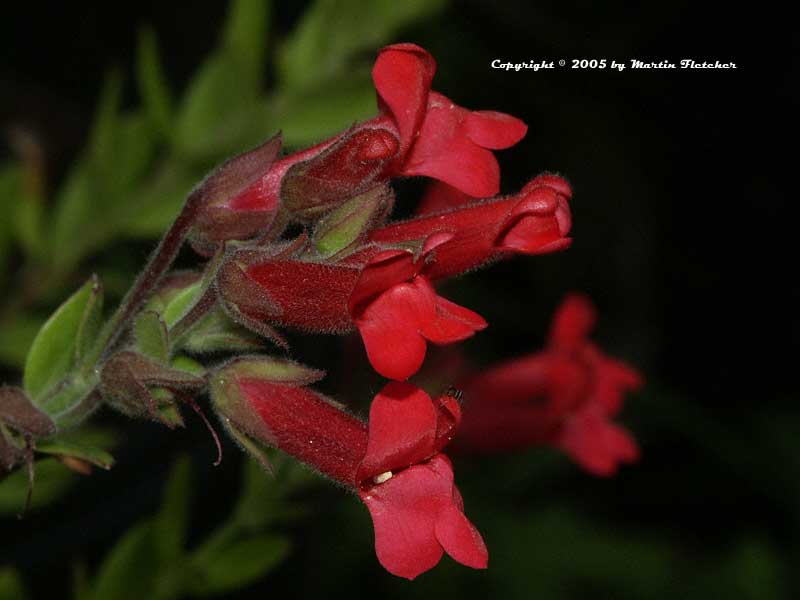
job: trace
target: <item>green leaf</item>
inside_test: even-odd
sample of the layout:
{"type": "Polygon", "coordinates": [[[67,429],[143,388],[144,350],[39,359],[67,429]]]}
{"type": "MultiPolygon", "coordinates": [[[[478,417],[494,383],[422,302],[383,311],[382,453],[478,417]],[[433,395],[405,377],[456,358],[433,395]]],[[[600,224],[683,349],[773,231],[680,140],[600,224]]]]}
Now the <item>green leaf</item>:
{"type": "Polygon", "coordinates": [[[288,540],[281,536],[266,534],[244,540],[235,540],[225,545],[206,549],[202,548],[192,556],[192,564],[197,575],[192,580],[192,592],[203,597],[235,591],[261,578],[270,570],[276,566],[287,556],[290,546],[288,540]]]}
{"type": "Polygon", "coordinates": [[[188,457],[182,457],[175,462],[166,485],[161,509],[154,522],[154,530],[159,557],[161,562],[169,562],[176,561],[181,555],[185,546],[190,504],[191,484],[191,465],[188,457]]]}
{"type": "Polygon", "coordinates": [[[21,369],[24,365],[31,345],[43,323],[44,318],[25,313],[21,313],[0,323],[0,362],[21,369]]]}
{"type": "Polygon", "coordinates": [[[112,455],[104,450],[93,446],[66,441],[57,438],[44,442],[37,443],[36,449],[39,453],[76,458],[104,469],[108,470],[114,465],[114,459],[112,455]]]}
{"type": "Polygon", "coordinates": [[[25,600],[28,596],[17,573],[11,568],[3,566],[0,570],[0,600],[25,600]]]}
{"type": "Polygon", "coordinates": [[[156,147],[154,135],[144,115],[116,116],[112,121],[113,136],[108,140],[101,136],[102,144],[91,146],[86,155],[76,166],[57,196],[51,239],[54,268],[61,271],[72,269],[77,261],[116,237],[126,227],[129,219],[139,213],[138,187],[151,165],[156,147]],[[87,221],[95,225],[90,228],[86,228],[87,221]],[[98,147],[104,148],[101,155],[98,147]]]}
{"type": "Polygon", "coordinates": [[[33,342],[25,364],[23,379],[24,388],[34,403],[39,405],[44,396],[67,374],[73,365],[78,339],[88,320],[87,314],[98,308],[97,298],[99,287],[97,279],[93,277],[82,286],[77,292],[58,308],[42,327],[33,342]]]}
{"type": "Polygon", "coordinates": [[[283,93],[275,97],[269,107],[268,121],[280,124],[285,145],[289,147],[299,147],[311,144],[351,126],[354,122],[364,120],[376,115],[376,106],[375,93],[368,70],[361,70],[319,80],[314,85],[297,92],[283,93]]]}
{"type": "MultiPolygon", "coordinates": [[[[54,459],[46,459],[35,462],[35,483],[31,501],[31,509],[37,509],[47,505],[59,498],[77,481],[78,477],[75,473],[54,459]]],[[[0,482],[0,514],[11,515],[20,513],[24,508],[28,491],[28,470],[23,468],[16,471],[0,482]]]]}
{"type": "Polygon", "coordinates": [[[142,311],[137,317],[134,324],[134,333],[139,351],[143,354],[159,362],[164,363],[168,360],[170,348],[167,329],[159,314],[153,311],[142,311]]]}
{"type": "Polygon", "coordinates": [[[152,597],[159,577],[159,569],[160,565],[153,532],[153,525],[149,521],[138,524],[128,531],[109,553],[102,564],[94,584],[94,600],[119,600],[139,600],[152,597]]]}
{"type": "Polygon", "coordinates": [[[159,169],[157,173],[136,188],[132,195],[135,200],[135,211],[131,212],[120,226],[120,232],[134,239],[150,239],[159,237],[175,219],[193,185],[203,177],[203,169],[192,169],[175,161],[166,161],[159,169]]]}
{"type": "Polygon", "coordinates": [[[168,82],[162,68],[158,50],[155,32],[150,28],[145,28],[140,33],[137,54],[136,72],[139,90],[143,105],[144,113],[152,128],[162,137],[168,136],[170,130],[172,118],[172,99],[170,95],[168,82]]]}
{"type": "Polygon", "coordinates": [[[320,80],[326,80],[341,72],[354,55],[363,50],[374,51],[389,42],[402,28],[431,16],[440,10],[445,4],[444,0],[408,0],[400,2],[396,0],[318,0],[304,14],[300,23],[284,44],[278,60],[278,70],[281,86],[296,89],[304,88],[320,80]]]}
{"type": "Polygon", "coordinates": [[[261,98],[268,14],[268,3],[257,0],[238,0],[231,4],[220,46],[201,67],[187,89],[175,125],[175,145],[178,152],[194,159],[216,160],[263,139],[270,130],[262,116],[261,98]]]}
{"type": "Polygon", "coordinates": [[[226,53],[237,58],[241,65],[241,69],[248,82],[248,86],[255,91],[260,90],[265,69],[267,32],[269,24],[271,7],[268,0],[234,0],[230,6],[223,36],[223,46],[226,53]]]}

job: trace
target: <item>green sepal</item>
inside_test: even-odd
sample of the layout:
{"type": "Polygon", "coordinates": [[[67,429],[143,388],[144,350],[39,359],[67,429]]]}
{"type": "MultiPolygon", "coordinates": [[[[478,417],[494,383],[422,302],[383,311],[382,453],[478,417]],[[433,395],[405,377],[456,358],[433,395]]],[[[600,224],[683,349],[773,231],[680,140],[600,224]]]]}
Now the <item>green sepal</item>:
{"type": "Polygon", "coordinates": [[[374,188],[349,200],[319,221],[312,239],[313,245],[318,255],[324,258],[329,257],[353,246],[362,240],[373,226],[378,217],[386,215],[391,208],[394,198],[392,191],[388,186],[383,185],[374,188]]]}
{"type": "Polygon", "coordinates": [[[263,345],[261,339],[231,321],[222,309],[216,309],[208,314],[193,327],[186,335],[180,344],[181,348],[192,354],[203,354],[219,352],[230,352],[253,351],[260,349],[263,345]]]}
{"type": "Polygon", "coordinates": [[[169,357],[170,348],[166,324],[156,312],[147,310],[140,313],[137,317],[134,324],[134,333],[138,349],[140,353],[161,363],[166,363],[169,357]]]}
{"type": "Polygon", "coordinates": [[[173,327],[178,321],[195,303],[203,291],[204,286],[202,281],[196,281],[196,282],[182,289],[173,295],[166,304],[161,315],[164,322],[168,328],[173,327]]]}
{"type": "Polygon", "coordinates": [[[229,418],[222,417],[222,422],[228,432],[246,453],[256,460],[259,465],[266,471],[274,476],[274,469],[264,446],[247,434],[239,429],[229,418]]]}

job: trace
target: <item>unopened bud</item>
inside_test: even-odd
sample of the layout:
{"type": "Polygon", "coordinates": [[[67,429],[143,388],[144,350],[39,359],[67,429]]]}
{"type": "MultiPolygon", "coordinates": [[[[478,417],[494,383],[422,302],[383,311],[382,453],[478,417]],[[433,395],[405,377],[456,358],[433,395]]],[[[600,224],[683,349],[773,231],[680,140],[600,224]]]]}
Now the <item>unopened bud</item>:
{"type": "Polygon", "coordinates": [[[335,208],[345,201],[369,189],[385,177],[386,168],[395,157],[399,149],[399,141],[388,129],[366,127],[346,134],[335,144],[312,159],[295,164],[287,172],[281,184],[282,205],[295,216],[304,219],[312,219],[335,208]]]}

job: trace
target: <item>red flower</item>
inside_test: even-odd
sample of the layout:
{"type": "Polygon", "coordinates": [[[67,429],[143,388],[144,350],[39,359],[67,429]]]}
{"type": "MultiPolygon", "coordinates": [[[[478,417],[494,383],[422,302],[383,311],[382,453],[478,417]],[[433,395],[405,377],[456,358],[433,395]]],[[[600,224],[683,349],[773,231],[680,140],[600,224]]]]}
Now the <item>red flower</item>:
{"type": "Polygon", "coordinates": [[[532,445],[549,444],[558,447],[589,472],[601,476],[612,475],[620,464],[638,460],[639,450],[630,433],[610,420],[621,410],[624,393],[642,386],[641,376],[626,364],[604,355],[587,337],[596,320],[594,309],[585,297],[573,295],[565,299],[555,316],[547,349],[543,352],[504,363],[477,375],[464,382],[463,387],[468,405],[458,442],[464,450],[481,451],[513,450],[532,445]]]}
{"type": "Polygon", "coordinates": [[[448,458],[439,452],[455,431],[461,414],[457,403],[445,397],[447,405],[437,408],[426,393],[407,383],[390,383],[376,396],[371,406],[367,452],[359,469],[362,482],[358,493],[369,510],[374,522],[376,551],[382,565],[393,574],[412,579],[436,565],[445,551],[457,561],[474,568],[486,568],[488,560],[488,553],[480,534],[464,515],[461,497],[453,482],[452,466],[448,458]],[[442,436],[442,420],[446,422],[446,435],[442,436]]]}
{"type": "Polygon", "coordinates": [[[225,419],[239,430],[264,443],[281,449],[356,492],[368,508],[374,524],[376,554],[382,565],[393,574],[411,579],[435,566],[445,551],[457,561],[474,568],[486,568],[489,554],[479,533],[463,513],[463,501],[453,481],[452,464],[440,450],[452,439],[460,419],[459,403],[447,396],[434,401],[422,391],[408,383],[390,383],[373,399],[368,426],[312,391],[300,386],[305,382],[279,381],[253,377],[245,361],[222,369],[212,384],[215,406],[225,419]]]}
{"type": "Polygon", "coordinates": [[[472,197],[491,197],[499,192],[499,166],[491,151],[512,146],[525,136],[527,128],[523,122],[506,114],[489,111],[470,112],[430,89],[436,63],[428,52],[414,44],[399,44],[381,49],[373,70],[373,78],[378,95],[380,115],[313,147],[276,160],[281,145],[278,138],[223,165],[214,190],[209,190],[208,207],[198,218],[194,239],[197,250],[208,252],[220,241],[280,233],[269,229],[281,207],[300,220],[318,217],[343,202],[393,177],[423,175],[446,182],[472,197]]]}
{"type": "Polygon", "coordinates": [[[400,137],[400,155],[393,169],[395,175],[425,176],[442,181],[473,197],[484,198],[496,195],[499,191],[499,166],[491,151],[510,147],[523,138],[528,128],[521,120],[502,113],[490,111],[470,111],[454,104],[446,97],[430,89],[435,69],[435,61],[427,51],[413,44],[397,44],[381,49],[373,70],[373,78],[378,95],[381,112],[391,120],[400,137]]]}
{"type": "Polygon", "coordinates": [[[430,282],[464,273],[489,261],[515,253],[538,254],[562,249],[570,244],[569,186],[560,178],[541,176],[531,181],[518,195],[474,203],[460,209],[389,225],[370,231],[366,246],[335,263],[319,263],[288,256],[256,255],[238,264],[234,260],[221,270],[219,289],[228,305],[254,319],[265,320],[317,332],[345,332],[357,327],[362,336],[371,362],[377,371],[387,377],[400,380],[412,376],[423,362],[428,342],[446,344],[460,341],[488,326],[480,316],[437,295],[430,282]]]}

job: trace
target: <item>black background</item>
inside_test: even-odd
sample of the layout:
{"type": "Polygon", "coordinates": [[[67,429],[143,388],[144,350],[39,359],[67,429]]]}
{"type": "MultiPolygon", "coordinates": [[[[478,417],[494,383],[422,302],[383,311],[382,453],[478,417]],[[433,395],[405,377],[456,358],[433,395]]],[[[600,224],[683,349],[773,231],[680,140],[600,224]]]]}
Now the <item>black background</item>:
{"type": "MultiPolygon", "coordinates": [[[[721,545],[736,531],[754,527],[793,553],[796,531],[787,525],[792,507],[773,503],[756,484],[782,468],[747,426],[762,415],[796,416],[797,307],[798,293],[794,224],[788,210],[788,185],[796,179],[794,82],[797,53],[788,15],[765,3],[746,7],[685,2],[631,3],[482,2],[475,0],[456,4],[435,20],[410,29],[404,39],[421,42],[439,62],[434,87],[464,106],[500,110],[522,117],[530,126],[525,141],[500,155],[504,191],[515,191],[533,174],[549,169],[563,174],[574,184],[574,247],[564,254],[536,260],[535,268],[522,270],[523,261],[508,262],[454,286],[493,327],[470,351],[488,361],[534,349],[541,340],[553,308],[568,289],[589,292],[602,314],[597,337],[610,351],[641,367],[655,401],[630,408],[631,425],[645,447],[645,463],[622,475],[618,487],[582,488],[577,474],[570,485],[576,494],[597,493],[635,529],[685,536],[702,544],[721,545]],[[752,448],[752,463],[741,469],[760,472],[749,479],[735,468],[722,466],[659,425],[661,416],[646,410],[670,411],[673,396],[752,448]],[[568,64],[581,58],[623,62],[691,59],[737,63],[736,70],[571,70],[568,64]],[[548,71],[498,71],[489,66],[495,57],[505,62],[566,59],[568,66],[548,71]],[[636,493],[661,500],[637,503],[636,493]]],[[[50,171],[56,181],[82,146],[103,78],[110,67],[120,66],[130,82],[137,27],[149,22],[158,34],[167,71],[175,90],[182,88],[215,41],[225,10],[224,3],[24,3],[4,6],[0,58],[0,124],[31,127],[44,140],[50,171]]],[[[193,448],[204,468],[210,449],[200,425],[171,436],[142,423],[127,426],[129,438],[114,473],[81,485],[60,514],[3,526],[0,561],[18,564],[38,593],[63,589],[73,554],[96,559],[136,517],[153,510],[165,468],[175,450],[193,448]]],[[[198,481],[209,491],[196,519],[200,528],[226,507],[235,484],[235,470],[207,468],[198,481]]],[[[300,551],[255,592],[290,593],[298,576],[312,568],[315,538],[304,531],[300,551]]],[[[276,34],[286,34],[303,9],[300,3],[279,3],[275,10],[276,34]]],[[[126,101],[137,101],[131,88],[126,101]]]]}

